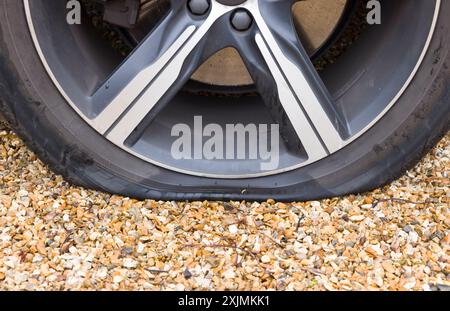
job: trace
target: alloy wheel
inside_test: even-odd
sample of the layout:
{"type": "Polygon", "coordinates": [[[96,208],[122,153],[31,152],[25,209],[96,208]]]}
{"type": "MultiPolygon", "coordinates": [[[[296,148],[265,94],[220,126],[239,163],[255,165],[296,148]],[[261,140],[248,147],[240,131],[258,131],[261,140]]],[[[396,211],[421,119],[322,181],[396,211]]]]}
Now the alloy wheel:
{"type": "MultiPolygon", "coordinates": [[[[366,0],[332,0],[338,12],[322,21],[312,10],[306,15],[320,26],[329,23],[320,40],[311,40],[296,12],[307,12],[305,5],[310,1],[264,0],[230,1],[220,0],[141,0],[135,24],[128,21],[106,23],[108,31],[106,36],[91,19],[86,3],[129,3],[134,1],[105,0],[83,0],[83,24],[68,25],[66,1],[22,0],[23,12],[32,43],[41,66],[64,102],[64,108],[58,100],[46,109],[63,121],[60,132],[81,133],[88,136],[77,138],[74,148],[92,156],[89,163],[101,164],[105,171],[109,169],[133,182],[171,184],[191,181],[202,189],[236,189],[266,193],[268,183],[282,192],[295,183],[311,181],[317,185],[327,184],[321,180],[335,172],[353,171],[352,164],[366,159],[375,166],[373,157],[393,148],[381,146],[382,141],[396,137],[386,120],[393,120],[400,125],[409,119],[416,104],[405,102],[412,92],[420,98],[417,88],[413,90],[410,86],[424,82],[416,76],[432,64],[441,65],[441,56],[431,63],[429,58],[440,51],[435,47],[441,11],[448,8],[440,1],[381,1],[382,24],[366,25],[366,0]],[[189,132],[188,142],[180,148],[181,132],[189,132]],[[358,33],[344,44],[342,40],[349,30],[358,33]],[[350,30],[362,16],[365,27],[350,30]],[[162,3],[157,14],[151,8],[155,2],[162,3]],[[77,118],[68,117],[69,107],[77,118]],[[139,172],[153,172],[141,177],[139,172]],[[276,161],[270,156],[276,150],[276,161]],[[227,137],[229,126],[232,135],[227,137]],[[403,116],[398,109],[406,111],[403,116]]],[[[8,4],[7,10],[16,10],[16,5],[8,4]]],[[[349,190],[341,189],[332,193],[344,193],[349,190]]],[[[15,49],[23,56],[21,47],[15,49]]]]}

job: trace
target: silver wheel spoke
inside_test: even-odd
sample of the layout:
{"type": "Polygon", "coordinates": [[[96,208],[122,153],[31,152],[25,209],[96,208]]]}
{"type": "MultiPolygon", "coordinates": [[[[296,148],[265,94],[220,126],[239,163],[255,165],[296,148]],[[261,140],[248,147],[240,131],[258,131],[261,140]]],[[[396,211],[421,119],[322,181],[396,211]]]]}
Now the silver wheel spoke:
{"type": "MultiPolygon", "coordinates": [[[[207,18],[200,24],[192,20],[192,24],[186,25],[180,35],[161,53],[153,52],[159,41],[167,44],[168,39],[165,31],[156,31],[148,37],[111,77],[93,96],[94,100],[108,98],[112,100],[93,121],[94,127],[112,141],[117,144],[123,144],[125,140],[167,93],[169,89],[174,93],[175,84],[178,80],[187,59],[205,36],[215,21],[230,9],[220,6],[213,6],[207,18]],[[152,62],[142,68],[142,58],[145,62],[145,53],[156,56],[152,62]],[[120,90],[112,96],[108,94],[113,85],[120,90]],[[123,73],[126,73],[125,82],[120,89],[123,79],[123,73]],[[158,42],[153,40],[153,36],[157,36],[158,42]]],[[[159,27],[170,27],[171,23],[163,23],[159,27]]],[[[197,67],[192,65],[192,71],[197,67]]],[[[189,77],[190,72],[185,76],[189,77]]],[[[170,15],[166,19],[171,19],[170,15]]]]}
{"type": "Polygon", "coordinates": [[[290,60],[285,54],[269,28],[259,10],[254,10],[253,15],[260,32],[256,34],[255,40],[277,85],[279,99],[290,121],[310,158],[320,158],[336,151],[342,147],[344,143],[338,131],[324,108],[324,104],[330,105],[332,99],[310,61],[305,52],[302,58],[304,65],[301,67],[290,60]]]}

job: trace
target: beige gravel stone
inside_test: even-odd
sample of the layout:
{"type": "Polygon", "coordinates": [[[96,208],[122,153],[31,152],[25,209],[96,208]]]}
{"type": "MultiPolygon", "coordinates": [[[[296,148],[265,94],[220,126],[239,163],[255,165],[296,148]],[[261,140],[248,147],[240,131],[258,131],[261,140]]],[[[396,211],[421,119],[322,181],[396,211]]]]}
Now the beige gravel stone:
{"type": "Polygon", "coordinates": [[[368,193],[310,202],[280,203],[270,199],[265,202],[169,202],[150,200],[141,201],[71,186],[60,177],[55,175],[31,153],[17,137],[6,128],[1,128],[0,136],[0,289],[35,290],[101,289],[124,290],[260,289],[297,290],[434,290],[450,286],[450,190],[450,135],[446,136],[433,151],[403,177],[389,185],[368,193]]]}

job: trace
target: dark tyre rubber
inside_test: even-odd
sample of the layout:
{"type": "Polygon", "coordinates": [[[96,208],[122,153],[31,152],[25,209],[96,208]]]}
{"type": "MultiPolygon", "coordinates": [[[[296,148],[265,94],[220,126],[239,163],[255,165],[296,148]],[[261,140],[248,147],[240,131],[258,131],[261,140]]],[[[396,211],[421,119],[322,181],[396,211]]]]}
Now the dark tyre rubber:
{"type": "Polygon", "coordinates": [[[22,2],[17,0],[3,0],[0,5],[0,111],[13,128],[33,151],[56,172],[63,175],[69,182],[86,187],[133,197],[182,200],[189,199],[221,199],[263,200],[270,198],[281,200],[307,200],[367,191],[383,185],[397,178],[419,161],[449,129],[450,101],[450,1],[443,1],[435,32],[422,64],[411,83],[401,97],[385,116],[364,134],[344,148],[324,159],[305,167],[272,176],[242,179],[225,179],[191,176],[165,169],[141,160],[117,147],[100,135],[82,120],[67,103],[50,79],[36,52],[27,24],[22,2]]]}

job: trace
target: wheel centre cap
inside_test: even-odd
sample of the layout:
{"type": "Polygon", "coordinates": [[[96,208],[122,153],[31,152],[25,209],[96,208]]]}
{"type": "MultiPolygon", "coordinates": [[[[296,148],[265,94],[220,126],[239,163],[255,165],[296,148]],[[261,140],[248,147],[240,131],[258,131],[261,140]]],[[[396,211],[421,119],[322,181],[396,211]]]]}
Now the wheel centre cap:
{"type": "Polygon", "coordinates": [[[215,0],[218,2],[224,5],[230,6],[234,6],[239,5],[247,1],[248,0],[215,0]]]}

